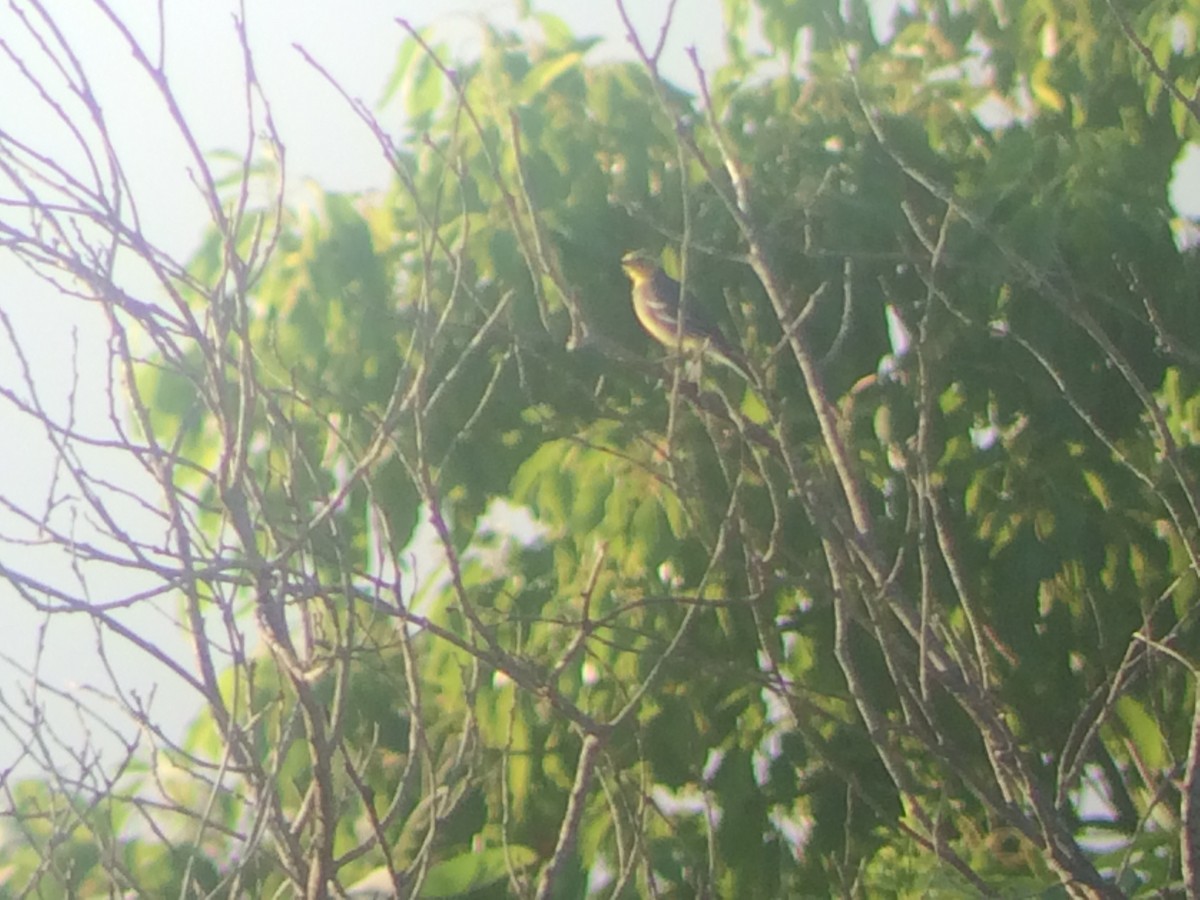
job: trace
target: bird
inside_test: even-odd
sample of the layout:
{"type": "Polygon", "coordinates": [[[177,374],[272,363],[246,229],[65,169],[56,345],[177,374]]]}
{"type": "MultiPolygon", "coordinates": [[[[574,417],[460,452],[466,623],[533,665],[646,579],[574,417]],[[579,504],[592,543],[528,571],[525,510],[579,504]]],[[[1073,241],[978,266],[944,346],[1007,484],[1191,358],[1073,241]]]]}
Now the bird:
{"type": "Polygon", "coordinates": [[[742,354],[731,345],[717,327],[707,320],[692,297],[688,295],[686,303],[681,304],[681,285],[664,272],[658,260],[646,251],[635,250],[627,253],[621,259],[622,268],[632,283],[632,304],[638,321],[650,336],[669,349],[676,348],[687,353],[706,353],[733,369],[749,382],[754,383],[742,354]],[[679,321],[681,310],[683,315],[682,330],[679,321]]]}

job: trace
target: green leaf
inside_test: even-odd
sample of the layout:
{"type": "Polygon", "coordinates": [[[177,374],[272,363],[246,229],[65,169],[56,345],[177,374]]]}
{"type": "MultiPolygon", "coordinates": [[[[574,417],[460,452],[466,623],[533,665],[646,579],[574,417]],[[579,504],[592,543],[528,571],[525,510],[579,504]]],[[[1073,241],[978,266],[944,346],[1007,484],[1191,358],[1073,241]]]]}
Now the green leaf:
{"type": "Polygon", "coordinates": [[[425,55],[419,58],[411,70],[411,77],[405,80],[403,91],[405,109],[410,118],[419,122],[427,120],[429,116],[439,105],[443,99],[445,86],[445,76],[429,56],[425,55]]]}
{"type": "Polygon", "coordinates": [[[1062,93],[1051,84],[1055,70],[1051,59],[1042,59],[1035,65],[1031,74],[1030,84],[1033,95],[1040,103],[1056,112],[1062,112],[1066,107],[1066,103],[1062,93]]]}
{"type": "Polygon", "coordinates": [[[532,68],[522,80],[515,97],[517,103],[528,103],[550,89],[559,78],[569,71],[577,69],[583,55],[579,52],[569,52],[540,62],[532,68]]]}
{"type": "Polygon", "coordinates": [[[518,872],[536,862],[538,855],[533,849],[519,845],[510,845],[504,848],[491,848],[478,852],[465,853],[432,866],[419,894],[426,898],[443,898],[460,897],[508,878],[510,870],[518,872]]]}
{"type": "Polygon", "coordinates": [[[392,71],[384,85],[377,105],[381,108],[385,106],[405,82],[408,77],[410,68],[418,53],[423,51],[419,42],[414,37],[407,37],[401,44],[392,71]]]}
{"type": "Polygon", "coordinates": [[[1153,769],[1158,769],[1166,765],[1169,755],[1167,743],[1158,723],[1148,712],[1142,702],[1135,698],[1127,695],[1118,699],[1116,706],[1117,716],[1125,726],[1139,752],[1140,760],[1153,769]]]}

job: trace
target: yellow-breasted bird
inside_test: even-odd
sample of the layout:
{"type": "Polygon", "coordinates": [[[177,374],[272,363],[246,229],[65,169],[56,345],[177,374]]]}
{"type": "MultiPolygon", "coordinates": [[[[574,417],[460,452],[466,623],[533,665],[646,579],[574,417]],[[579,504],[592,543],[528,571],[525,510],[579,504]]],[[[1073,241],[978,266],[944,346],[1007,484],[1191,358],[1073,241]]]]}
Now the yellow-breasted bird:
{"type": "Polygon", "coordinates": [[[690,295],[682,306],[680,284],[664,272],[657,259],[644,251],[631,251],[622,257],[621,266],[632,283],[632,302],[637,319],[649,335],[669,349],[676,348],[685,353],[703,352],[728,365],[753,384],[755,380],[750,375],[743,356],[729,343],[718,329],[704,317],[695,300],[690,295]],[[682,330],[678,322],[681,310],[683,315],[682,330]]]}

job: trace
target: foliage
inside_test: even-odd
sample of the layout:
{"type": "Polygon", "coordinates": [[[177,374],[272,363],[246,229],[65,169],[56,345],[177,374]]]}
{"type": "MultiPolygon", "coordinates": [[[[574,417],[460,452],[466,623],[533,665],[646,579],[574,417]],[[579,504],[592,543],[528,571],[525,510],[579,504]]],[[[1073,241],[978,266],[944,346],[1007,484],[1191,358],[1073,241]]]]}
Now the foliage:
{"type": "Polygon", "coordinates": [[[1200,888],[1196,680],[1200,497],[1192,473],[1200,439],[1196,258],[1180,246],[1167,191],[1175,163],[1200,123],[1190,91],[1200,73],[1194,12],[1166,3],[919,2],[876,22],[865,4],[724,0],[730,60],[690,94],[663,81],[646,35],[635,62],[590,62],[591,46],[550,15],[529,13],[536,39],[486,27],[478,57],[452,61],[430,31],[408,34],[385,92],[385,115],[403,112],[412,134],[394,148],[369,112],[396,171],[387,196],[322,195],[309,209],[261,208],[224,220],[172,282],[181,337],[163,338],[145,313],[155,364],[131,365],[134,415],[157,478],[173,492],[171,583],[201,658],[194,678],[207,706],[186,740],[101,803],[18,790],[8,883],[61,897],[128,887],[183,896],[320,892],[384,869],[391,889],[416,896],[965,896],[1121,896],[1200,888]],[[631,247],[663,251],[697,302],[743,345],[763,383],[666,355],[637,329],[617,260],[631,247]],[[127,829],[116,798],[145,794],[153,780],[173,804],[152,838],[127,829]],[[403,561],[422,534],[446,561],[419,583],[403,561]],[[258,629],[263,649],[242,656],[246,632],[258,629]],[[213,650],[216,624],[229,629],[229,651],[213,650]]]}

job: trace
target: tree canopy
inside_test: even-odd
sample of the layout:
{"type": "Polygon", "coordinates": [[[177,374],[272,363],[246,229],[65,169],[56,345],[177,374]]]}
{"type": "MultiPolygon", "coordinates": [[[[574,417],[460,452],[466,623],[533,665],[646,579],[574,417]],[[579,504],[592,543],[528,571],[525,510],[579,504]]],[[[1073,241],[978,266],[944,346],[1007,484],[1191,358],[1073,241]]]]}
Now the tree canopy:
{"type": "Polygon", "coordinates": [[[917,0],[882,17],[867,3],[723,0],[728,62],[681,90],[658,67],[674,6],[657,34],[629,30],[633,62],[595,62],[595,41],[532,9],[520,34],[484,24],[478,55],[454,59],[432,29],[405,29],[380,109],[353,106],[395,171],[388,191],[287,205],[271,152],[241,160],[234,177],[203,176],[212,229],[189,260],[167,259],[103,187],[116,171],[98,167],[90,185],[0,136],[11,216],[0,238],[35,269],[103,307],[111,333],[113,389],[126,397],[125,450],[157,484],[161,535],[136,537],[73,447],[88,440],[67,424],[51,427],[78,499],[111,540],[81,545],[47,519],[47,535],[83,559],[118,557],[158,586],[129,600],[173,609],[195,658],[177,661],[128,633],[110,609],[59,594],[5,558],[2,573],[48,615],[77,615],[185,680],[203,709],[181,742],[124,706],[142,735],[115,772],[91,765],[5,785],[0,896],[339,896],[367,877],[400,897],[1200,896],[1200,697],[1196,690],[1200,548],[1200,322],[1196,257],[1168,194],[1177,162],[1200,125],[1199,11],[1162,0],[917,0]],[[637,327],[619,260],[631,248],[651,251],[752,363],[756,386],[726,368],[669,354],[637,327]],[[116,261],[134,256],[157,275],[155,295],[129,296],[116,261]]]}

